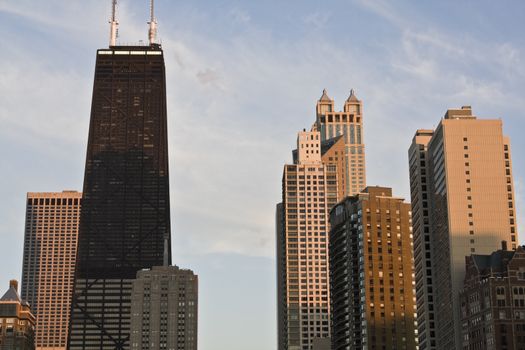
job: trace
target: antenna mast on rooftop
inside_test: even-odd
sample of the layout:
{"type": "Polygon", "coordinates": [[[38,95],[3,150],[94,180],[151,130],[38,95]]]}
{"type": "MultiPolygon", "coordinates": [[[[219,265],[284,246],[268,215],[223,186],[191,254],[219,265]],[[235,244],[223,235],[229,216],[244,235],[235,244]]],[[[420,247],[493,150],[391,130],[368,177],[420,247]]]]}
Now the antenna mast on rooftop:
{"type": "Polygon", "coordinates": [[[112,0],[112,14],[111,19],[109,23],[111,24],[110,31],[110,44],[109,42],[110,47],[112,46],[116,46],[116,40],[118,33],[118,24],[119,24],[116,18],[116,12],[117,0],[112,0]]]}
{"type": "Polygon", "coordinates": [[[150,0],[150,21],[148,22],[149,26],[149,30],[148,34],[149,38],[149,43],[150,45],[155,43],[157,34],[157,22],[155,18],[154,11],[154,0],[150,0]]]}

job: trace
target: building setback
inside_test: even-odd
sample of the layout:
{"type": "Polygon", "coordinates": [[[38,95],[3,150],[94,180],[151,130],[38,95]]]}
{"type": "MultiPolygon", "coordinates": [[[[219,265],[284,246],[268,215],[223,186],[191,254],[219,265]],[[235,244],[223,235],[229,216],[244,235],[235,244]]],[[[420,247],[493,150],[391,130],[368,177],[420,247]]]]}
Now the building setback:
{"type": "Polygon", "coordinates": [[[332,350],[361,349],[417,349],[416,328],[412,235],[410,205],[399,198],[392,197],[392,189],[383,187],[367,187],[362,193],[352,197],[348,197],[331,210],[330,217],[332,228],[330,232],[330,286],[332,309],[332,350]]]}
{"type": "Polygon", "coordinates": [[[36,349],[51,349],[55,350],[66,349],[69,323],[69,319],[77,250],[78,227],[80,215],[82,193],[74,191],[27,193],[26,218],[21,295],[23,299],[29,303],[36,318],[36,334],[35,341],[36,349]]]}
{"type": "Polygon", "coordinates": [[[131,327],[131,350],[153,350],[157,349],[186,350],[197,350],[198,300],[198,278],[192,271],[180,269],[176,266],[161,266],[138,272],[132,286],[131,327]]]}
{"type": "Polygon", "coordinates": [[[10,282],[8,291],[0,298],[0,350],[35,350],[34,340],[35,324],[35,317],[31,312],[29,304],[25,301],[21,299],[18,293],[18,283],[15,279],[10,282]]]}
{"type": "Polygon", "coordinates": [[[317,119],[310,131],[304,130],[298,134],[297,149],[293,151],[293,164],[284,165],[282,187],[282,203],[277,204],[276,219],[277,243],[277,254],[278,350],[312,350],[314,345],[323,347],[330,335],[330,312],[328,252],[329,210],[347,194],[359,191],[365,180],[364,163],[364,150],[362,130],[362,104],[352,91],[344,106],[344,111],[338,113],[334,109],[334,101],[324,92],[317,104],[317,119]]]}
{"type": "Polygon", "coordinates": [[[420,306],[419,310],[429,315],[419,315],[420,320],[431,326],[434,319],[436,345],[438,349],[462,349],[459,296],[465,275],[464,258],[473,254],[489,254],[500,247],[500,241],[508,241],[512,250],[517,248],[517,229],[509,139],[503,136],[501,120],[485,120],[477,119],[468,105],[458,109],[449,109],[435,131],[419,131],[414,139],[410,154],[410,170],[416,242],[415,250],[417,295],[420,304],[434,297],[434,311],[420,306]],[[420,279],[432,276],[430,281],[422,283],[420,279]]]}
{"type": "Polygon", "coordinates": [[[84,181],[83,200],[79,231],[78,253],[68,346],[69,350],[93,348],[117,350],[129,349],[131,295],[132,283],[138,270],[163,265],[164,238],[170,240],[170,221],[165,70],[163,50],[160,45],[153,43],[147,46],[112,46],[97,52],[90,124],[84,181]]]}
{"type": "Polygon", "coordinates": [[[502,249],[487,255],[472,255],[466,258],[466,274],[463,289],[460,296],[463,349],[477,349],[481,350],[500,349],[525,350],[525,249],[519,245],[516,251],[508,251],[504,241],[502,249]]]}

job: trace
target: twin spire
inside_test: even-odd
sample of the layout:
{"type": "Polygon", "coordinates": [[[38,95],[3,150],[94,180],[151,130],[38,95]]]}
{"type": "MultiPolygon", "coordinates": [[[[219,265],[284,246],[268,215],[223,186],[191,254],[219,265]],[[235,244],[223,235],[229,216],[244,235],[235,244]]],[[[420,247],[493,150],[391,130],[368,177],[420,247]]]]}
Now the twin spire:
{"type": "MultiPolygon", "coordinates": [[[[110,21],[110,39],[109,46],[116,46],[116,40],[118,36],[118,27],[119,23],[116,17],[117,0],[112,0],[112,13],[110,21]]],[[[148,37],[150,45],[156,43],[157,31],[157,21],[154,14],[154,0],[150,0],[150,19],[148,23],[149,25],[148,37]]]]}
{"type": "MultiPolygon", "coordinates": [[[[319,100],[319,101],[324,102],[330,102],[333,100],[328,96],[326,88],[325,90],[324,88],[323,91],[322,95],[319,100]]],[[[355,93],[354,89],[351,89],[350,94],[346,101],[349,102],[359,102],[359,101],[356,96],[355,93]]]]}

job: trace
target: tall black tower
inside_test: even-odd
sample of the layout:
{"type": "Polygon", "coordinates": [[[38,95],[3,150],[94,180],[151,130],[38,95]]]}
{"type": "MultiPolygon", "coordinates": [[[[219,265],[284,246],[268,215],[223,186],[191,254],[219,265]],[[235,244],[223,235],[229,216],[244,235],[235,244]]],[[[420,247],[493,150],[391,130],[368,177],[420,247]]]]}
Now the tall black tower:
{"type": "MultiPolygon", "coordinates": [[[[148,46],[111,46],[107,49],[98,50],[97,55],[83,192],[84,196],[80,221],[78,254],[69,335],[69,350],[84,349],[129,349],[131,283],[139,270],[163,265],[164,240],[170,237],[166,91],[164,58],[161,46],[152,42],[148,46]]],[[[171,264],[171,251],[168,259],[171,264]]]]}

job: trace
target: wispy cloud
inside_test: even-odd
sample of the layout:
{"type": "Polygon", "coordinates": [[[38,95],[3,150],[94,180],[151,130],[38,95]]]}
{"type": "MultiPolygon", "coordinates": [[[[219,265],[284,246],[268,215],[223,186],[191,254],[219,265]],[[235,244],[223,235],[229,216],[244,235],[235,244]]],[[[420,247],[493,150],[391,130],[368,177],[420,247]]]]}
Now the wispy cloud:
{"type": "Polygon", "coordinates": [[[309,26],[312,26],[318,29],[321,28],[325,27],[325,26],[328,22],[332,16],[330,12],[317,12],[311,13],[307,15],[303,18],[304,23],[309,26]]]}
{"type": "Polygon", "coordinates": [[[251,16],[245,11],[239,8],[235,7],[230,11],[230,15],[231,15],[234,21],[242,23],[249,23],[251,20],[251,16]]]}
{"type": "MultiPolygon", "coordinates": [[[[184,243],[175,247],[178,254],[232,253],[274,257],[274,205],[280,198],[280,180],[283,163],[289,162],[296,131],[314,122],[313,108],[322,88],[327,87],[341,105],[351,87],[356,87],[358,96],[364,100],[369,183],[393,186],[398,194],[408,197],[406,149],[415,129],[434,126],[447,107],[472,104],[482,118],[511,104],[516,109],[525,107],[518,89],[509,92],[508,86],[523,86],[522,51],[511,42],[483,42],[482,38],[452,35],[444,28],[427,28],[416,18],[387,2],[357,1],[362,7],[393,26],[392,39],[376,54],[341,45],[335,40],[318,40],[320,35],[299,37],[292,42],[275,35],[272,29],[259,26],[252,20],[252,12],[235,7],[226,11],[226,15],[247,30],[221,40],[209,37],[207,31],[194,29],[172,31],[168,23],[161,23],[162,40],[167,58],[172,189],[175,241],[184,243]]],[[[83,145],[87,136],[91,75],[78,71],[48,71],[45,59],[52,60],[58,53],[36,63],[22,57],[26,49],[22,45],[3,46],[6,53],[17,53],[10,60],[5,54],[0,62],[5,67],[0,84],[0,119],[4,126],[3,133],[15,141],[25,135],[33,135],[28,144],[40,149],[61,148],[48,143],[83,145]],[[32,96],[32,103],[25,103],[24,96],[32,96]]],[[[81,11],[77,1],[62,8],[63,1],[53,0],[68,30],[84,31],[87,40],[100,43],[106,34],[105,24],[95,33],[83,30],[82,26],[91,26],[96,12],[110,13],[108,7],[91,9],[90,16],[75,18],[70,15],[81,11]]],[[[129,37],[145,37],[144,20],[132,6],[124,3],[120,9],[122,41],[129,37]]],[[[327,27],[337,22],[336,13],[308,11],[299,16],[305,27],[327,27]]],[[[52,26],[57,14],[39,4],[37,14],[27,20],[52,26]]],[[[26,15],[33,2],[1,3],[0,12],[26,15]]]]}

